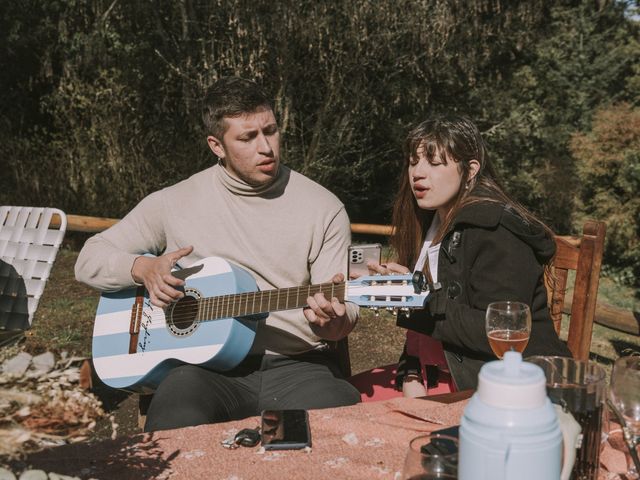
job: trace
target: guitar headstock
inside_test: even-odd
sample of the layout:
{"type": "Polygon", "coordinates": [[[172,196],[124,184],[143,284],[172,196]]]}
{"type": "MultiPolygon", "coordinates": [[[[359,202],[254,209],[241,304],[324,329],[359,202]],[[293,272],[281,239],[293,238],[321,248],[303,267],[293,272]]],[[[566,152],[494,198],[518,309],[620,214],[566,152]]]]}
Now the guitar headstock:
{"type": "Polygon", "coordinates": [[[416,286],[413,274],[375,275],[363,276],[347,282],[347,290],[345,294],[345,300],[355,303],[363,307],[374,308],[385,308],[393,310],[404,308],[423,308],[429,295],[429,291],[422,291],[421,285],[416,286]]]}

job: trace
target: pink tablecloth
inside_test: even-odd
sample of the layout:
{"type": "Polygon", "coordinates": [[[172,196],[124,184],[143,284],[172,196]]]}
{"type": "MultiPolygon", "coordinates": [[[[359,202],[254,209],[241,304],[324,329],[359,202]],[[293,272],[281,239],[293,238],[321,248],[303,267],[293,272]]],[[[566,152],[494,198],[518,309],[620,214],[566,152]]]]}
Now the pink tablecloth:
{"type": "MultiPolygon", "coordinates": [[[[34,468],[83,478],[110,479],[215,479],[236,480],[257,478],[261,480],[302,478],[317,479],[395,479],[402,466],[409,440],[418,434],[435,430],[459,423],[466,401],[447,405],[419,399],[396,398],[388,401],[365,403],[349,407],[311,411],[310,418],[313,446],[310,451],[276,451],[266,452],[259,447],[230,450],[221,447],[221,441],[243,428],[258,426],[258,417],[215,425],[207,425],[139,435],[91,444],[79,444],[60,447],[32,455],[27,462],[34,468]]],[[[612,472],[624,472],[626,467],[619,434],[614,434],[604,446],[601,456],[602,466],[598,480],[610,480],[624,478],[612,472]]]]}
{"type": "Polygon", "coordinates": [[[28,461],[33,467],[56,473],[89,478],[147,479],[151,478],[192,479],[283,479],[304,478],[393,479],[401,469],[409,440],[422,432],[428,432],[458,423],[466,401],[448,405],[417,399],[399,398],[383,402],[365,403],[349,407],[310,411],[310,422],[313,446],[311,451],[275,451],[265,452],[259,447],[227,450],[219,443],[239,429],[258,426],[258,417],[216,425],[206,425],[160,432],[101,442],[93,445],[79,444],[60,447],[31,456],[28,461]]]}

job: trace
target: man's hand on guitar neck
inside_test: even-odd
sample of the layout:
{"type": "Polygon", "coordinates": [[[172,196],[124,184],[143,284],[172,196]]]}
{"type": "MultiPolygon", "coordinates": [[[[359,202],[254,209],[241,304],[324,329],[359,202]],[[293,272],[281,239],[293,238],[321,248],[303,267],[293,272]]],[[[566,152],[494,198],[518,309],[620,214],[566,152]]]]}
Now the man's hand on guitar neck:
{"type": "Polygon", "coordinates": [[[171,274],[171,270],[180,258],[188,255],[193,251],[193,246],[188,246],[172,252],[170,252],[158,257],[151,257],[141,256],[136,258],[131,270],[132,278],[138,283],[143,284],[149,293],[150,299],[152,304],[162,308],[166,307],[171,303],[180,299],[184,296],[184,292],[176,289],[185,285],[184,280],[175,277],[171,274]]]}
{"type": "MultiPolygon", "coordinates": [[[[318,293],[307,298],[307,306],[302,310],[305,316],[310,325],[312,331],[321,338],[334,341],[343,338],[349,330],[348,326],[346,325],[349,321],[346,312],[346,306],[335,297],[328,300],[323,293],[318,293]]],[[[339,283],[344,282],[344,275],[338,274],[332,278],[332,283],[339,283]]]]}

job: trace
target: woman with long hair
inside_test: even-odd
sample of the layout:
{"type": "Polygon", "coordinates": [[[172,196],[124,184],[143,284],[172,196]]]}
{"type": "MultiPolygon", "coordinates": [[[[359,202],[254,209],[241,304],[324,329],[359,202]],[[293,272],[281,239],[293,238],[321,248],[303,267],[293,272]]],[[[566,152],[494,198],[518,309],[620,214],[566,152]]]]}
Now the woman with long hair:
{"type": "Polygon", "coordinates": [[[401,387],[407,396],[423,395],[438,384],[460,389],[475,388],[480,367],[486,362],[495,359],[485,332],[485,313],[489,303],[508,300],[522,302],[530,306],[532,317],[532,328],[529,342],[523,355],[555,355],[570,356],[569,350],[556,334],[549,313],[543,275],[556,250],[551,230],[504,191],[497,179],[480,132],[474,123],[465,117],[438,117],[424,121],[410,132],[405,142],[405,152],[399,190],[395,200],[392,223],[395,229],[390,241],[398,262],[370,266],[374,271],[384,274],[409,272],[408,265],[423,272],[432,290],[424,309],[399,317],[398,324],[408,329],[407,340],[398,368],[396,387],[401,387]]]}

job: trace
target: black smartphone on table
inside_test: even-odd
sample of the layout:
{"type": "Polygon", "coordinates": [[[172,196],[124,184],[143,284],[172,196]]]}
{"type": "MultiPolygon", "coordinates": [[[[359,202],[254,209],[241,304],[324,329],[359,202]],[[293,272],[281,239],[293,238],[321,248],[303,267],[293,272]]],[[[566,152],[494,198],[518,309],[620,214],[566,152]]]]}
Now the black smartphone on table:
{"type": "Polygon", "coordinates": [[[308,411],[299,409],[292,409],[290,410],[266,410],[262,412],[261,419],[261,442],[263,447],[267,450],[302,449],[311,446],[311,434],[309,426],[308,411]]]}

